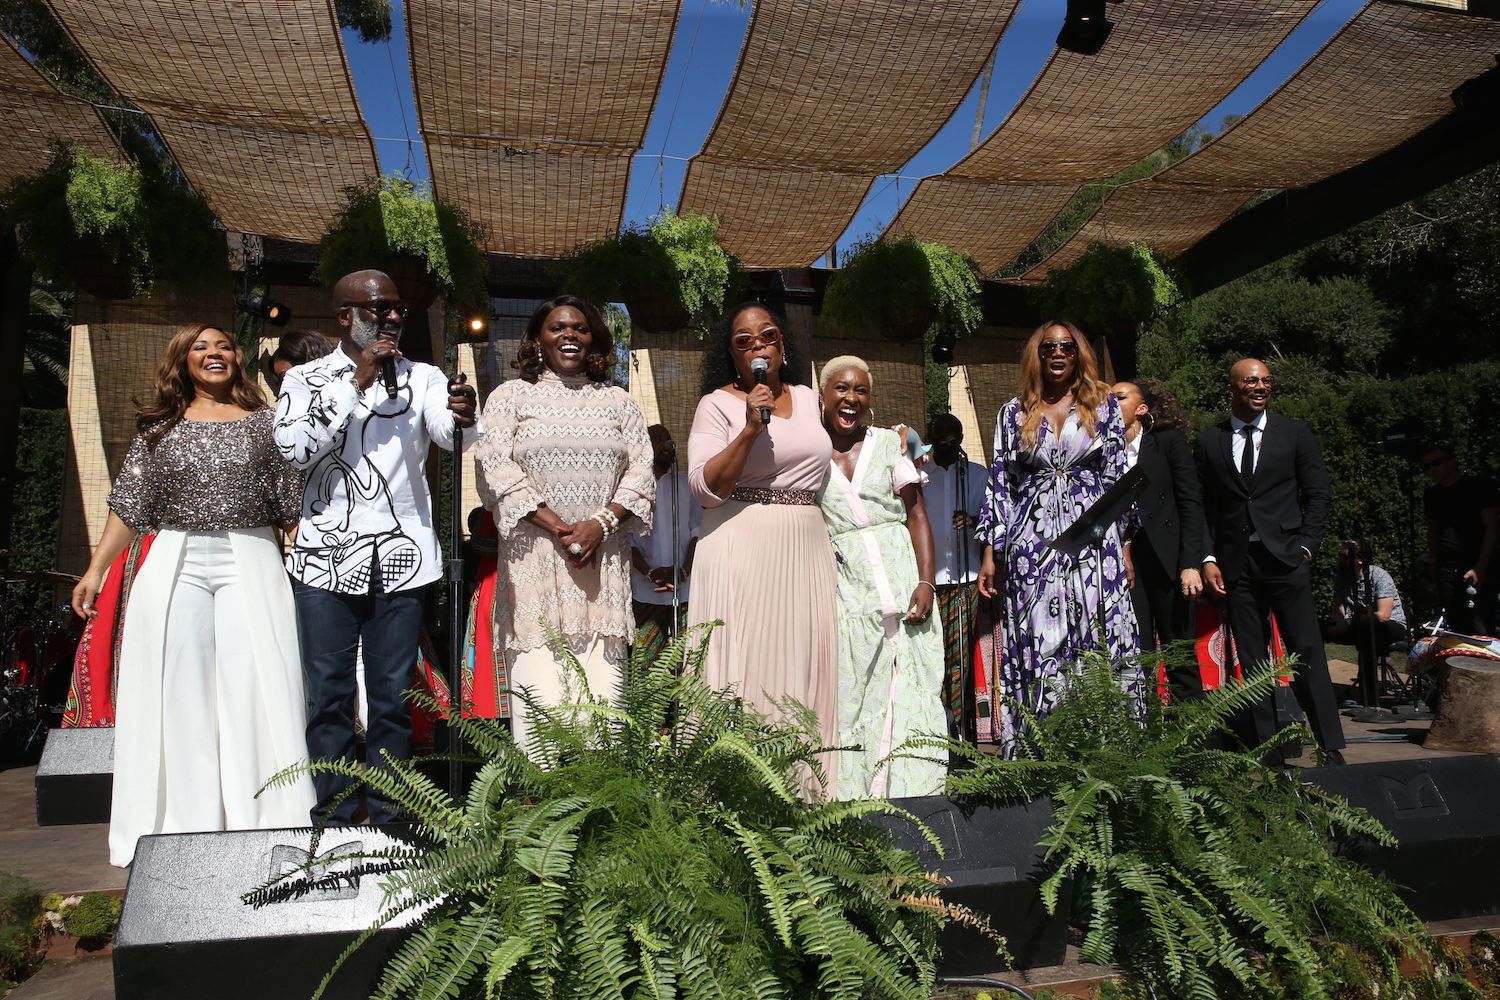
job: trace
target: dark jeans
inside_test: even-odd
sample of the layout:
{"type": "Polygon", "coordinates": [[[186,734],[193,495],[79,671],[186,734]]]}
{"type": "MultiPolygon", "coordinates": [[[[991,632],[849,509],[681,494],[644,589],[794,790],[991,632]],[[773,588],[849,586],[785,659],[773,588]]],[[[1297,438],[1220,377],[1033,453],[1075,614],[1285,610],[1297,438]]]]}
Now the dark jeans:
{"type": "MultiPolygon", "coordinates": [[[[1267,660],[1269,643],[1268,614],[1275,614],[1287,652],[1298,655],[1300,662],[1291,687],[1317,740],[1326,751],[1341,750],[1345,744],[1310,583],[1310,564],[1305,561],[1290,568],[1270,554],[1260,542],[1251,542],[1243,570],[1236,578],[1227,580],[1229,618],[1240,663],[1247,671],[1267,660]]],[[[1233,723],[1238,734],[1249,746],[1267,739],[1280,729],[1273,696],[1268,696],[1233,723]]]]}
{"type": "MultiPolygon", "coordinates": [[[[410,757],[412,721],[403,693],[410,687],[417,658],[423,605],[423,589],[394,593],[340,594],[293,581],[308,703],[307,741],[310,758],[355,761],[356,654],[362,644],[366,698],[366,764],[381,766],[381,750],[398,759],[410,757]]],[[[332,825],[352,824],[358,800],[351,794],[334,806],[334,799],[352,783],[348,777],[320,773],[313,778],[318,801],[310,816],[315,823],[326,817],[332,825]]],[[[397,818],[393,805],[369,787],[366,797],[371,822],[390,822],[397,818]]]]}
{"type": "Polygon", "coordinates": [[[1438,583],[1444,596],[1443,612],[1446,628],[1451,631],[1472,635],[1494,635],[1493,612],[1496,600],[1496,590],[1488,584],[1474,594],[1468,594],[1468,586],[1462,575],[1465,570],[1443,567],[1438,570],[1438,583]]]}

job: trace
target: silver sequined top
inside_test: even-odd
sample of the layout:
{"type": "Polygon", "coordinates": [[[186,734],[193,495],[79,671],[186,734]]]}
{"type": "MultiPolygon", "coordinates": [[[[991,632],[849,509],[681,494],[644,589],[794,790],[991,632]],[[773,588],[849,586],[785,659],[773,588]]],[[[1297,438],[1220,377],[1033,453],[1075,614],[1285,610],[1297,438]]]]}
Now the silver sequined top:
{"type": "Polygon", "coordinates": [[[183,419],[150,450],[143,435],[137,435],[108,499],[109,506],[125,523],[138,530],[164,527],[198,531],[214,531],[270,525],[281,527],[297,523],[302,509],[302,479],[298,472],[280,457],[272,437],[273,411],[266,408],[234,422],[203,422],[183,419]]]}

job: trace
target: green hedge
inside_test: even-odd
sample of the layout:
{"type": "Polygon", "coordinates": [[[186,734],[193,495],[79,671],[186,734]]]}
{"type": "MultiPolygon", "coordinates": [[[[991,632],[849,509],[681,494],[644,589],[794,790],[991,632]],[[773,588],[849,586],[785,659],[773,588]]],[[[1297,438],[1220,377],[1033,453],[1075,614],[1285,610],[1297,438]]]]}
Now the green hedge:
{"type": "MultiPolygon", "coordinates": [[[[67,412],[60,409],[36,409],[23,407],[20,411],[16,465],[16,489],[8,547],[10,551],[9,567],[19,570],[44,570],[53,568],[55,563],[67,445],[67,412]]],[[[11,596],[25,607],[40,610],[51,601],[52,586],[29,584],[11,587],[11,596]]]]}

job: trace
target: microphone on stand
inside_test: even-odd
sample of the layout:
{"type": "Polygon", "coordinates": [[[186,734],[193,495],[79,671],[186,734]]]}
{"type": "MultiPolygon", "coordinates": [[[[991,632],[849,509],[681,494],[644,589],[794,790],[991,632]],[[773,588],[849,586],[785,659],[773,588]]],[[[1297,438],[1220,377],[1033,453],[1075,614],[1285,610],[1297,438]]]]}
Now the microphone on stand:
{"type": "MultiPolygon", "coordinates": [[[[757,385],[767,385],[769,363],[765,357],[756,357],[751,364],[751,369],[754,380],[757,385]]],[[[760,410],[761,423],[768,426],[771,412],[771,408],[762,406],[760,410]]]]}

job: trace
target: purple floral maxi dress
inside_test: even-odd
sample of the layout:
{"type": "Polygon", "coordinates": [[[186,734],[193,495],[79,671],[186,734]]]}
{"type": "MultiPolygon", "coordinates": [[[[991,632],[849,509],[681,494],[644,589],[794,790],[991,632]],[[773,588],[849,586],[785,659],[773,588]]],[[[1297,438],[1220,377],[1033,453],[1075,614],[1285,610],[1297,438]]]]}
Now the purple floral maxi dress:
{"type": "Polygon", "coordinates": [[[995,688],[1004,701],[999,710],[1001,744],[1010,752],[1022,725],[1018,704],[1043,718],[1051,711],[1064,687],[1068,670],[1085,651],[1100,649],[1096,620],[1102,598],[1105,647],[1121,674],[1121,682],[1144,715],[1145,685],[1138,663],[1122,661],[1138,652],[1137,627],[1129,597],[1119,526],[1111,527],[1102,546],[1103,568],[1092,546],[1075,559],[1053,550],[1047,543],[1060,535],[1127,470],[1123,423],[1117,401],[1111,396],[1098,408],[1097,433],[1090,437],[1074,408],[1058,435],[1043,418],[1035,447],[1024,449],[1021,439],[1022,413],[1018,398],[1008,401],[997,416],[994,457],[978,529],[979,541],[993,546],[1003,605],[1004,639],[995,688]]]}

